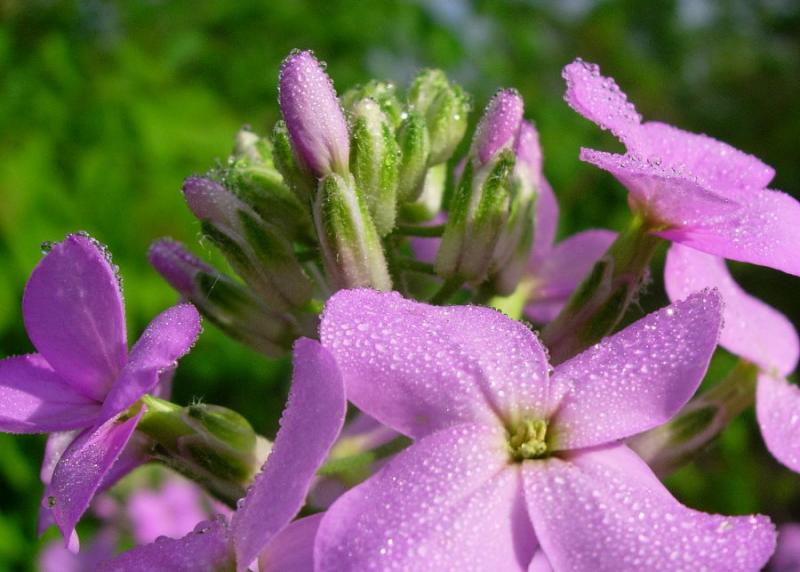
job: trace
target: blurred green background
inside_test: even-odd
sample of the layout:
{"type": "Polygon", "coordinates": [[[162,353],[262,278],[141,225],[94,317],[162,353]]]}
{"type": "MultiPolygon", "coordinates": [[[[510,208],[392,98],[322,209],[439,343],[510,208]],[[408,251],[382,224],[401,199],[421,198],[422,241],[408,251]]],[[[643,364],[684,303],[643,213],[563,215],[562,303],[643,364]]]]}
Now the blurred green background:
{"type": "MultiPolygon", "coordinates": [[[[619,229],[627,216],[624,192],[609,176],[577,160],[580,145],[614,149],[617,143],[571,111],[562,100],[561,67],[577,56],[597,63],[618,81],[645,116],[713,135],[762,158],[778,170],[774,186],[800,197],[800,4],[790,0],[650,1],[623,0],[499,1],[432,0],[375,2],[370,0],[193,2],[153,0],[59,2],[54,0],[0,0],[0,357],[32,350],[21,323],[20,300],[26,277],[41,255],[39,244],[84,229],[109,246],[123,277],[131,338],[177,297],[146,264],[145,252],[152,239],[167,235],[189,242],[198,253],[212,254],[198,242],[199,225],[191,218],[178,189],[185,176],[204,171],[229,152],[235,131],[245,123],[264,133],[277,118],[276,88],[278,65],[292,47],[311,48],[324,60],[340,91],[371,77],[392,79],[402,86],[423,66],[442,67],[471,92],[478,110],[501,85],[518,87],[526,101],[526,113],[540,128],[546,158],[545,169],[562,205],[561,235],[596,225],[619,229]]],[[[668,481],[680,499],[697,508],[732,513],[763,511],[782,521],[800,518],[800,478],[780,468],[765,452],[750,415],[744,415],[700,461],[668,481]]],[[[257,430],[273,436],[287,388],[288,363],[261,358],[208,326],[194,353],[182,360],[175,386],[176,401],[185,403],[195,396],[245,413],[257,430]]],[[[0,435],[0,570],[31,569],[36,550],[35,515],[41,491],[38,474],[43,438],[0,435]]],[[[734,271],[743,285],[800,323],[799,280],[767,269],[736,265],[734,271]]],[[[639,313],[666,302],[657,268],[639,313]]]]}

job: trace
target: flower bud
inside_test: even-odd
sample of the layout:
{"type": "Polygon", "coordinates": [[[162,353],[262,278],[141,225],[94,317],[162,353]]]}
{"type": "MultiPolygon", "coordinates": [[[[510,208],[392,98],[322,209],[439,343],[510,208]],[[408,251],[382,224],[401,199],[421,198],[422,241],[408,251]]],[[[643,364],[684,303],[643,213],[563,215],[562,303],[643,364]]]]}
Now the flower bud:
{"type": "Polygon", "coordinates": [[[509,149],[514,145],[522,121],[523,109],[523,102],[517,91],[512,89],[506,89],[497,92],[488,105],[477,127],[470,154],[477,160],[479,165],[485,165],[503,149],[509,149]]]}
{"type": "Polygon", "coordinates": [[[404,204],[402,207],[402,216],[405,221],[416,223],[428,221],[434,218],[441,210],[445,188],[447,172],[447,166],[444,162],[428,168],[423,183],[422,192],[416,201],[404,204]]]}
{"type": "Polygon", "coordinates": [[[404,111],[402,106],[396,95],[395,85],[392,83],[372,80],[364,84],[350,89],[341,97],[342,105],[346,110],[351,111],[356,103],[367,98],[371,99],[377,103],[381,110],[389,120],[393,129],[398,128],[403,118],[404,111]]]}
{"type": "Polygon", "coordinates": [[[401,154],[397,194],[400,203],[413,202],[419,197],[423,189],[423,185],[428,166],[428,159],[430,152],[430,137],[424,119],[420,114],[411,112],[404,121],[399,130],[397,137],[400,148],[401,154]]]}
{"type": "Polygon", "coordinates": [[[430,138],[430,151],[429,164],[434,165],[445,162],[449,159],[464,136],[467,126],[467,117],[470,107],[469,99],[458,85],[449,82],[445,74],[440,70],[425,70],[416,77],[409,90],[408,99],[410,109],[422,115],[425,119],[430,138]]]}
{"type": "Polygon", "coordinates": [[[312,287],[295,256],[292,245],[275,226],[265,223],[251,208],[220,184],[209,179],[192,177],[184,182],[183,191],[190,209],[202,222],[203,233],[220,249],[234,269],[273,309],[282,310],[305,305],[311,298],[312,287]]]}
{"type": "Polygon", "coordinates": [[[353,151],[351,157],[351,169],[359,192],[364,196],[379,235],[384,236],[394,228],[397,208],[396,192],[398,183],[399,151],[390,122],[377,103],[371,99],[363,99],[353,105],[351,123],[353,138],[353,151]]]}
{"type": "Polygon", "coordinates": [[[260,137],[247,126],[243,126],[237,133],[234,140],[234,149],[232,157],[233,161],[243,161],[251,165],[262,165],[269,164],[271,167],[271,148],[268,141],[260,137]]]}
{"type": "Polygon", "coordinates": [[[286,125],[283,121],[279,121],[275,124],[272,134],[272,149],[275,168],[281,175],[285,184],[291,189],[302,205],[311,205],[316,187],[316,179],[297,161],[286,125]]]}
{"type": "Polygon", "coordinates": [[[206,487],[214,495],[232,505],[244,495],[247,486],[258,471],[271,446],[265,439],[258,437],[246,419],[234,411],[219,406],[198,404],[182,407],[170,402],[146,394],[141,401],[148,407],[136,428],[154,441],[153,457],[206,487]]]}
{"type": "Polygon", "coordinates": [[[332,283],[337,289],[369,287],[379,290],[391,290],[391,283],[381,242],[370,215],[365,201],[356,188],[352,176],[343,177],[337,174],[331,174],[321,180],[314,208],[314,218],[321,247],[326,270],[332,283]]]}
{"type": "Polygon", "coordinates": [[[298,51],[290,54],[282,63],[279,80],[279,104],[297,158],[316,178],[321,178],[332,172],[347,174],[349,159],[349,138],[346,121],[331,81],[321,65],[309,51],[298,51]]]}
{"type": "Polygon", "coordinates": [[[148,252],[148,258],[152,266],[185,298],[194,304],[204,316],[230,336],[241,341],[257,351],[271,357],[282,357],[290,350],[295,339],[302,334],[296,322],[291,316],[271,310],[249,290],[192,255],[178,242],[168,239],[162,239],[153,243],[148,252]]]}

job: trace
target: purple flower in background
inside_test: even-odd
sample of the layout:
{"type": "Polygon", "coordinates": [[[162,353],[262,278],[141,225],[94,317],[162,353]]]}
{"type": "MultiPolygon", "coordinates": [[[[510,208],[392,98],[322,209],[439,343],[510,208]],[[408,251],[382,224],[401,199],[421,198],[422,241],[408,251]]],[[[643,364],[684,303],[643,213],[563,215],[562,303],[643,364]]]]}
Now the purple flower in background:
{"type": "Polygon", "coordinates": [[[725,303],[723,311],[724,325],[720,337],[720,345],[732,353],[756,364],[759,368],[756,402],[757,419],[766,444],[772,455],[795,472],[800,472],[800,388],[787,382],[785,377],[795,369],[800,353],[800,344],[797,333],[789,320],[779,312],[743,291],[730,275],[723,259],[674,244],[669,250],[665,267],[665,285],[670,299],[677,300],[699,289],[714,287],[718,289],[725,303]]]}
{"type": "Polygon", "coordinates": [[[716,345],[720,323],[720,297],[714,292],[702,292],[649,316],[550,371],[544,347],[527,327],[490,309],[475,307],[436,307],[408,301],[397,294],[360,290],[339,292],[328,303],[321,325],[322,344],[334,355],[352,402],[368,414],[417,441],[378,473],[340,498],[323,517],[315,543],[316,570],[414,569],[623,571],[630,570],[758,570],[766,563],[775,545],[775,530],[767,518],[711,516],[684,507],[662,486],[643,461],[618,441],[666,422],[691,396],[700,382],[716,345]]]}
{"type": "Polygon", "coordinates": [[[51,438],[42,473],[46,485],[45,498],[49,513],[73,548],[77,550],[77,538],[73,536],[74,528],[96,491],[123,475],[116,465],[127,470],[139,461],[133,453],[130,466],[125,451],[143,411],[129,411],[139,398],[156,387],[164,371],[174,368],[177,360],[188,351],[200,332],[200,317],[192,305],[176,305],[155,318],[129,352],[127,346],[123,303],[119,281],[104,249],[89,237],[76,234],[55,245],[33,271],[26,287],[23,300],[23,314],[27,332],[38,353],[8,358],[0,362],[0,430],[15,433],[55,433],[72,431],[76,433],[51,438]]]}
{"type": "Polygon", "coordinates": [[[777,548],[768,568],[769,572],[797,572],[800,568],[800,525],[796,524],[785,524],[780,527],[778,538],[777,548]]]}
{"type": "Polygon", "coordinates": [[[313,540],[322,515],[316,515],[292,521],[302,507],[316,472],[327,456],[342,427],[346,406],[343,383],[333,358],[318,342],[301,338],[295,345],[293,381],[288,403],[281,420],[281,426],[268,459],[234,515],[229,527],[222,518],[198,525],[194,532],[180,539],[163,540],[132,550],[101,566],[100,570],[107,572],[131,572],[143,570],[163,570],[173,572],[194,572],[198,570],[228,570],[234,566],[239,571],[246,570],[255,559],[259,558],[260,570],[301,571],[313,569],[313,540]]]}
{"type": "Polygon", "coordinates": [[[659,236],[722,257],[771,267],[800,276],[800,258],[796,255],[800,240],[800,204],[787,194],[765,188],[774,175],[773,169],[754,157],[707,136],[688,132],[657,122],[642,123],[640,115],[614,81],[601,75],[596,65],[577,60],[565,67],[563,74],[567,82],[566,101],[580,114],[613,133],[626,146],[627,152],[622,155],[587,149],[581,150],[581,159],[610,172],[628,189],[631,208],[647,220],[652,230],[659,236]]]}
{"type": "Polygon", "coordinates": [[[37,563],[39,572],[85,572],[89,570],[94,570],[104,561],[113,557],[118,538],[116,531],[109,527],[101,530],[92,538],[88,546],[78,554],[67,549],[58,541],[49,542],[39,554],[37,563]]]}

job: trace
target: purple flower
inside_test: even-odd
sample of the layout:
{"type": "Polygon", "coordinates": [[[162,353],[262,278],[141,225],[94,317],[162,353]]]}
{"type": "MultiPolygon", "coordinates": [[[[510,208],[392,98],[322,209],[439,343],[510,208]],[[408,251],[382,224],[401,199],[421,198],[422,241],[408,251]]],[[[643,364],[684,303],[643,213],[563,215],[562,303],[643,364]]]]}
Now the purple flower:
{"type": "Polygon", "coordinates": [[[198,525],[194,532],[180,539],[163,540],[129,551],[101,567],[102,572],[120,572],[161,569],[173,572],[193,572],[197,570],[228,570],[235,565],[238,571],[244,571],[258,557],[275,570],[312,570],[313,542],[321,516],[316,515],[291,522],[302,507],[316,472],[327,456],[342,427],[346,406],[342,380],[333,358],[318,342],[301,338],[295,345],[293,381],[288,403],[281,420],[281,426],[267,461],[234,515],[229,527],[222,518],[198,525]]]}
{"type": "Polygon", "coordinates": [[[408,301],[396,294],[359,290],[339,292],[328,303],[321,325],[321,339],[337,360],[350,400],[370,416],[417,440],[378,473],[340,498],[324,515],[315,542],[316,570],[416,569],[624,571],[629,570],[757,570],[766,563],[775,545],[774,528],[765,516],[729,517],[704,514],[682,506],[664,488],[641,459],[618,441],[667,421],[690,397],[701,381],[715,347],[720,325],[720,297],[708,290],[654,313],[550,371],[544,347],[529,329],[493,310],[477,307],[435,307],[408,301]]]}
{"type": "Polygon", "coordinates": [[[346,121],[331,81],[323,68],[310,51],[297,51],[288,56],[282,64],[279,80],[279,104],[297,157],[316,177],[321,178],[332,172],[347,173],[349,160],[349,135],[346,121]]]}
{"type": "Polygon", "coordinates": [[[800,525],[796,524],[784,524],[779,530],[777,548],[768,568],[769,572],[797,572],[800,568],[800,525]]]}
{"type": "Polygon", "coordinates": [[[579,113],[612,133],[626,145],[627,153],[621,155],[582,148],[581,158],[611,173],[628,189],[631,208],[647,220],[651,228],[658,236],[722,257],[771,267],[800,276],[800,258],[796,254],[800,239],[800,204],[787,194],[765,188],[774,175],[773,169],[754,157],[707,136],[687,132],[659,122],[641,123],[641,117],[614,81],[601,75],[597,66],[578,59],[564,68],[563,75],[567,82],[566,101],[579,113]]]}
{"type": "Polygon", "coordinates": [[[720,345],[732,353],[756,364],[759,368],[756,401],[757,419],[766,444],[773,456],[794,471],[800,472],[800,388],[787,382],[785,377],[796,368],[800,351],[800,344],[797,333],[789,320],[779,312],[743,291],[730,275],[723,259],[675,244],[670,248],[665,267],[665,283],[668,294],[673,301],[699,289],[713,287],[718,289],[725,303],[723,313],[724,326],[720,336],[720,345]]]}
{"type": "Polygon", "coordinates": [[[134,446],[130,461],[125,451],[144,409],[128,410],[143,394],[153,391],[164,372],[175,367],[177,359],[188,351],[200,332],[200,318],[193,306],[185,304],[174,306],[156,317],[129,352],[127,346],[123,304],[119,281],[104,249],[93,240],[83,235],[69,235],[63,242],[56,244],[32,272],[24,293],[23,312],[27,332],[38,353],[8,358],[0,362],[0,430],[15,433],[55,433],[74,430],[76,435],[52,437],[43,468],[43,479],[47,482],[45,497],[50,514],[72,546],[77,549],[77,539],[72,537],[74,528],[96,491],[109,485],[140,460],[134,446]]]}
{"type": "Polygon", "coordinates": [[[489,103],[476,129],[471,152],[478,166],[482,166],[488,163],[503,149],[510,149],[514,146],[523,118],[524,103],[518,92],[513,89],[505,89],[497,92],[489,103]]]}

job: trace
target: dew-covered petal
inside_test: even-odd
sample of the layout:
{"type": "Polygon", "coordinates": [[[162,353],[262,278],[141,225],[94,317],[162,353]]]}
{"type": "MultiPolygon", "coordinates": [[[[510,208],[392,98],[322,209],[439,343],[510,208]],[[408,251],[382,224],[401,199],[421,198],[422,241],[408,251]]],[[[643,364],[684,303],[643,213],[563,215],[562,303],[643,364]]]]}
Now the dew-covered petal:
{"type": "Polygon", "coordinates": [[[800,257],[797,253],[800,248],[800,203],[786,193],[769,190],[749,192],[742,208],[720,219],[698,220],[694,225],[660,232],[660,236],[705,252],[730,259],[774,268],[787,273],[800,276],[800,257]]]}
{"type": "Polygon", "coordinates": [[[166,310],[153,319],[131,350],[128,361],[117,379],[103,404],[102,421],[109,419],[133,405],[142,395],[153,390],[159,382],[162,372],[174,367],[178,359],[187,353],[195,342],[200,332],[200,315],[192,304],[179,304],[166,310]]]}
{"type": "Polygon", "coordinates": [[[552,188],[546,179],[542,177],[536,200],[534,218],[534,236],[530,260],[532,264],[536,264],[543,260],[550,252],[553,246],[557,229],[559,210],[558,204],[552,188]]]}
{"type": "Polygon", "coordinates": [[[546,555],[543,550],[539,548],[534,555],[528,568],[528,572],[554,572],[552,567],[546,555]]]}
{"type": "Polygon", "coordinates": [[[51,508],[53,517],[65,538],[69,538],[76,525],[117,460],[131,437],[144,410],[143,408],[138,414],[124,421],[113,419],[96,428],[90,428],[79,435],[64,452],[56,466],[50,484],[46,487],[45,496],[51,508]]]}
{"type": "Polygon", "coordinates": [[[777,548],[768,568],[769,572],[797,572],[800,568],[800,524],[792,524],[783,524],[779,529],[779,534],[777,548]]]}
{"type": "Polygon", "coordinates": [[[213,520],[199,523],[193,532],[179,539],[163,537],[150,544],[138,547],[124,553],[99,567],[97,572],[140,572],[145,570],[149,572],[225,572],[233,568],[233,556],[229,540],[229,534],[224,519],[218,516],[213,520]]]}
{"type": "Polygon", "coordinates": [[[763,516],[731,517],[707,514],[684,507],[667,491],[643,461],[622,445],[574,454],[568,461],[556,458],[524,463],[523,472],[526,499],[536,534],[554,569],[578,572],[613,572],[699,570],[735,572],[758,571],[766,563],[775,547],[775,530],[769,519],[763,516]]]}
{"type": "Polygon", "coordinates": [[[709,186],[724,194],[733,190],[764,189],[775,176],[775,170],[754,156],[743,152],[725,143],[703,134],[691,133],[661,122],[647,122],[642,125],[640,133],[644,152],[654,160],[660,160],[664,165],[691,173],[709,186]]]}
{"type": "Polygon", "coordinates": [[[498,423],[497,415],[508,417],[520,412],[543,414],[548,405],[547,363],[544,350],[537,338],[526,326],[491,309],[474,306],[438,307],[403,299],[398,293],[381,293],[369,290],[350,290],[337,293],[327,304],[321,324],[321,341],[333,354],[342,373],[349,399],[361,409],[392,428],[407,435],[419,437],[459,422],[498,423]]]}
{"type": "Polygon", "coordinates": [[[634,106],[612,78],[602,76],[597,65],[578,59],[564,67],[562,75],[568,85],[564,98],[573,109],[602,128],[610,131],[628,146],[635,146],[641,122],[641,118],[634,106]]]}
{"type": "Polygon", "coordinates": [[[673,169],[655,160],[632,155],[622,155],[586,149],[581,149],[581,159],[609,172],[629,191],[629,203],[632,209],[648,219],[653,225],[674,228],[681,228],[692,225],[721,221],[732,213],[744,209],[739,202],[709,189],[690,173],[683,170],[673,169]]]}
{"type": "Polygon", "coordinates": [[[125,361],[127,347],[122,296],[118,279],[104,249],[91,239],[81,235],[69,235],[65,240],[54,245],[33,271],[26,287],[23,302],[23,312],[26,329],[33,344],[56,372],[82,393],[97,400],[102,400],[125,361]]]}
{"type": "Polygon", "coordinates": [[[574,235],[561,242],[538,264],[530,266],[530,277],[534,284],[525,313],[537,323],[545,323],[551,321],[560,311],[575,289],[588,274],[594,265],[607,250],[616,237],[615,233],[605,230],[589,230],[574,235]]]}
{"type": "Polygon", "coordinates": [[[0,360],[0,431],[11,433],[42,433],[64,431],[92,425],[100,410],[100,403],[77,391],[51,368],[39,354],[29,354],[0,360]]]}
{"type": "Polygon", "coordinates": [[[555,416],[551,421],[557,449],[573,449],[594,446],[630,436],[662,424],[671,418],[692,396],[703,379],[716,345],[721,325],[721,298],[715,290],[705,290],[647,316],[557,367],[552,378],[554,386],[567,389],[555,416]]]}
{"type": "Polygon", "coordinates": [[[317,571],[370,570],[498,570],[509,571],[526,569],[536,547],[536,541],[522,501],[518,469],[508,465],[504,430],[463,423],[426,436],[398,455],[370,479],[352,489],[335,502],[324,516],[317,535],[315,551],[317,571]]]}
{"type": "Polygon", "coordinates": [[[273,538],[259,557],[259,572],[309,572],[314,570],[314,543],[317,531],[324,513],[314,515],[299,519],[290,524],[273,538]]]}
{"type": "Polygon", "coordinates": [[[794,471],[800,473],[800,388],[784,379],[761,372],[758,377],[756,404],[756,413],[761,432],[768,449],[776,459],[794,471]]]}
{"type": "Polygon", "coordinates": [[[281,420],[281,426],[267,461],[232,520],[232,528],[239,570],[243,570],[257,557],[270,539],[287,525],[301,509],[316,472],[327,456],[343,425],[346,407],[345,395],[340,374],[330,353],[316,341],[303,338],[296,343],[294,353],[294,376],[287,406],[281,420]]]}
{"type": "Polygon", "coordinates": [[[800,345],[796,331],[790,321],[781,313],[742,290],[729,273],[723,259],[679,244],[673,244],[668,252],[665,267],[665,286],[671,300],[681,299],[696,291],[706,288],[717,288],[723,298],[723,327],[719,342],[721,346],[733,353],[757,364],[767,370],[775,369],[780,373],[786,375],[793,371],[797,364],[800,345]]]}

